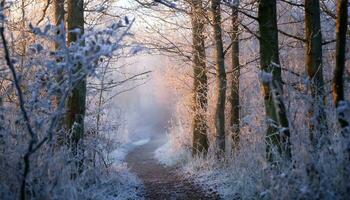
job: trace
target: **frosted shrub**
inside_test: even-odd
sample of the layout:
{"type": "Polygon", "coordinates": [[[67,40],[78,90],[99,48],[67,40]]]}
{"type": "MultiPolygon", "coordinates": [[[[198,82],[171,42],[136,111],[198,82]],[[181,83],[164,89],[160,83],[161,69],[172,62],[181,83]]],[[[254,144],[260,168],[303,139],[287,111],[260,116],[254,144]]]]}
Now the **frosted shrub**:
{"type": "MultiPolygon", "coordinates": [[[[349,184],[350,164],[348,159],[349,153],[349,144],[348,129],[340,130],[334,110],[331,106],[326,108],[328,120],[329,131],[325,137],[330,141],[315,149],[311,145],[308,134],[309,134],[308,125],[305,121],[305,110],[310,99],[307,95],[300,93],[298,97],[292,96],[297,94],[292,94],[288,109],[291,114],[291,125],[292,161],[287,161],[280,157],[278,162],[272,165],[266,160],[265,145],[265,119],[258,108],[262,108],[260,100],[250,101],[249,105],[245,105],[243,100],[242,111],[245,115],[241,119],[239,152],[230,153],[228,149],[226,157],[218,159],[214,152],[213,141],[206,157],[201,156],[178,162],[177,156],[170,152],[179,152],[178,147],[186,148],[192,141],[187,141],[191,136],[192,132],[189,123],[185,124],[177,123],[170,127],[169,144],[184,144],[177,146],[167,146],[175,150],[167,150],[168,154],[163,155],[168,161],[164,163],[169,165],[181,163],[182,169],[189,177],[193,178],[208,191],[217,191],[223,199],[346,199],[349,195],[349,184]]],[[[337,114],[349,121],[347,103],[342,103],[337,114]]],[[[189,121],[188,115],[182,112],[175,114],[177,118],[189,121]]],[[[251,93],[248,95],[259,97],[260,93],[251,93]]],[[[230,137],[228,132],[228,142],[230,137]]]]}
{"type": "Polygon", "coordinates": [[[63,25],[57,27],[49,24],[42,28],[30,26],[31,36],[34,42],[28,49],[29,57],[22,57],[14,53],[7,45],[11,44],[12,35],[6,32],[6,20],[1,27],[2,35],[2,48],[7,51],[0,61],[7,64],[1,68],[2,97],[0,95],[0,199],[18,199],[21,192],[25,192],[27,197],[31,199],[97,199],[126,198],[130,195],[136,194],[135,187],[127,188],[132,185],[139,184],[135,178],[131,179],[125,168],[113,165],[106,155],[112,150],[107,148],[112,141],[106,137],[90,134],[78,146],[84,150],[84,155],[72,155],[69,145],[70,134],[62,129],[62,120],[65,113],[65,103],[72,90],[79,81],[85,78],[98,75],[95,72],[97,65],[106,58],[112,57],[122,46],[123,39],[127,36],[131,24],[117,23],[100,30],[88,29],[83,35],[77,30],[72,30],[80,35],[76,43],[66,44],[66,33],[63,25]],[[77,178],[72,177],[76,170],[76,160],[84,160],[83,170],[77,178]],[[51,44],[56,44],[60,47],[53,52],[51,44]],[[79,66],[83,66],[79,71],[75,70],[79,66]],[[125,182],[131,183],[128,187],[125,182]]]}
{"type": "MultiPolygon", "coordinates": [[[[191,126],[190,121],[185,121],[178,118],[171,121],[167,134],[168,139],[166,144],[159,148],[155,153],[156,158],[163,164],[171,166],[176,164],[185,163],[191,159],[192,143],[191,144],[192,139],[191,135],[187,133],[191,130],[191,126]]],[[[179,110],[176,112],[180,112],[179,110]]]]}

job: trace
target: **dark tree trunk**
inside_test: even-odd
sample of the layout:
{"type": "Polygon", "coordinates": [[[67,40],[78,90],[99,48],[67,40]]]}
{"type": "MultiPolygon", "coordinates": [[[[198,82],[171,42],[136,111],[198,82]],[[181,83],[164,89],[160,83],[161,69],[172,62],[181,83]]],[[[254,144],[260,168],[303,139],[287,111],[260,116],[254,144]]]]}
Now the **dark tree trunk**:
{"type": "MultiPolygon", "coordinates": [[[[65,22],[64,16],[65,16],[64,4],[64,0],[54,0],[53,3],[53,14],[54,12],[53,21],[54,25],[58,27],[63,23],[65,22]]],[[[64,117],[60,117],[57,124],[58,138],[58,145],[60,146],[64,144],[64,140],[65,136],[63,129],[64,121],[64,117]]],[[[60,91],[64,88],[60,88],[57,93],[55,100],[55,105],[57,108],[60,103],[62,96],[62,91],[60,91]]],[[[63,78],[63,74],[62,70],[59,70],[56,79],[57,83],[60,83],[63,78]]],[[[54,47],[56,51],[60,49],[61,48],[59,42],[55,42],[54,47]]],[[[56,34],[58,35],[62,34],[59,30],[56,34]]],[[[61,62],[61,59],[57,58],[57,62],[61,62]]]]}
{"type": "MultiPolygon", "coordinates": [[[[340,102],[345,100],[344,96],[344,92],[343,77],[345,66],[346,39],[347,28],[348,20],[348,14],[347,12],[348,8],[347,3],[348,5],[348,0],[339,0],[337,7],[337,15],[338,15],[336,27],[336,66],[334,71],[333,82],[333,98],[335,106],[338,108],[340,102]]],[[[338,120],[341,128],[347,127],[349,122],[341,118],[341,112],[338,120]]]]}
{"type": "Polygon", "coordinates": [[[208,85],[207,80],[206,58],[205,47],[205,39],[203,34],[204,30],[204,25],[202,1],[200,0],[192,0],[192,12],[191,17],[192,27],[193,49],[193,67],[194,77],[193,94],[194,102],[193,109],[194,113],[193,124],[193,148],[192,152],[194,156],[200,153],[206,153],[208,149],[207,124],[206,114],[208,101],[207,98],[208,85]]]}
{"type": "Polygon", "coordinates": [[[326,114],[324,109],[325,97],[325,93],[323,76],[322,57],[322,37],[320,19],[320,11],[319,0],[305,0],[305,20],[306,42],[306,70],[308,74],[310,83],[310,91],[312,99],[311,106],[309,110],[309,117],[310,140],[313,145],[317,146],[320,138],[327,130],[326,114]]]}
{"type": "MultiPolygon", "coordinates": [[[[54,0],[53,3],[54,21],[54,25],[57,26],[58,26],[65,22],[64,16],[65,16],[64,4],[64,0],[54,0]]],[[[55,49],[59,49],[60,47],[58,43],[55,43],[55,49]]],[[[62,33],[57,32],[57,35],[62,33]]]]}
{"type": "Polygon", "coordinates": [[[212,23],[213,25],[215,45],[216,55],[216,76],[218,89],[217,94],[217,98],[215,118],[215,123],[217,138],[217,144],[220,150],[223,152],[225,151],[225,113],[226,91],[227,83],[226,76],[225,63],[225,59],[223,47],[222,35],[221,20],[221,15],[220,0],[211,0],[211,8],[213,19],[212,23]]]}
{"type": "Polygon", "coordinates": [[[232,9],[232,33],[231,37],[232,47],[232,62],[231,91],[231,97],[230,101],[231,107],[230,124],[232,127],[232,144],[233,150],[235,153],[238,149],[240,133],[240,129],[239,125],[240,121],[240,107],[239,109],[240,104],[239,97],[240,97],[239,92],[239,84],[240,84],[239,80],[240,74],[239,51],[239,26],[238,11],[238,7],[239,3],[237,2],[236,6],[232,9]]]}
{"type": "Polygon", "coordinates": [[[267,124],[266,143],[267,141],[267,159],[270,161],[274,161],[274,157],[272,149],[276,147],[278,151],[284,158],[291,159],[290,134],[288,120],[283,100],[283,90],[280,63],[279,59],[278,36],[276,8],[276,0],[260,0],[258,11],[260,38],[259,37],[260,45],[260,62],[262,73],[271,74],[271,80],[262,80],[264,98],[267,124]]]}
{"type": "MultiPolygon", "coordinates": [[[[71,137],[72,149],[74,154],[78,154],[78,143],[82,138],[84,134],[84,123],[86,100],[86,77],[84,77],[84,74],[79,74],[85,78],[80,79],[74,88],[71,95],[68,99],[67,108],[67,125],[71,132],[71,137]]],[[[84,11],[83,0],[68,0],[68,6],[67,25],[68,31],[79,29],[82,35],[84,31],[84,11]]],[[[79,36],[76,32],[68,32],[68,43],[76,42],[79,36]]],[[[76,68],[74,69],[73,73],[84,73],[80,72],[82,68],[81,64],[77,64],[76,68]]],[[[81,165],[81,163],[78,164],[81,165]]]]}

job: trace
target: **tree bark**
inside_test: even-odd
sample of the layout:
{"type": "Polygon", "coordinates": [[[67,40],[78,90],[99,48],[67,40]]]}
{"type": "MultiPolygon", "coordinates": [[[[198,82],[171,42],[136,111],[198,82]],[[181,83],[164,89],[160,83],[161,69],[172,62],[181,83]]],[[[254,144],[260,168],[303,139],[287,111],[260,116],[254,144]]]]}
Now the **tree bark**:
{"type": "MultiPolygon", "coordinates": [[[[74,154],[78,154],[78,144],[84,133],[84,122],[86,102],[86,77],[82,78],[84,79],[79,80],[75,87],[74,87],[71,95],[68,99],[67,106],[67,125],[71,132],[71,137],[72,149],[74,154]]],[[[76,42],[78,40],[79,34],[75,32],[70,32],[73,30],[79,29],[82,35],[84,31],[84,13],[83,0],[68,0],[68,4],[67,27],[69,32],[68,35],[68,43],[76,42]]],[[[73,73],[82,73],[81,71],[82,67],[81,64],[77,64],[76,68],[74,69],[73,73]]],[[[84,76],[83,74],[80,76],[84,76]]]]}
{"type": "MultiPolygon", "coordinates": [[[[338,108],[340,102],[345,100],[344,95],[344,85],[343,77],[345,66],[346,39],[347,28],[348,20],[348,15],[347,11],[348,9],[347,5],[349,0],[338,0],[337,10],[336,31],[336,65],[334,70],[333,81],[333,100],[336,107],[338,108]]],[[[347,127],[350,123],[340,117],[338,119],[341,129],[347,127]]]]}
{"type": "Polygon", "coordinates": [[[276,147],[278,151],[285,159],[291,159],[290,135],[289,124],[283,100],[283,90],[281,72],[279,57],[277,20],[276,11],[276,0],[260,0],[258,11],[259,24],[260,36],[259,40],[260,44],[260,66],[263,73],[271,74],[271,80],[262,80],[264,99],[267,122],[267,129],[266,138],[267,146],[266,151],[268,160],[272,162],[275,160],[272,149],[276,147]]]}
{"type": "MultiPolygon", "coordinates": [[[[64,0],[54,0],[53,3],[54,20],[54,24],[55,26],[59,26],[63,23],[64,23],[65,10],[64,9],[64,0]]],[[[55,43],[55,48],[56,50],[60,48],[59,44],[56,41],[55,43]]],[[[57,32],[57,35],[62,34],[59,32],[57,32]]]]}
{"type": "Polygon", "coordinates": [[[230,124],[232,127],[232,144],[233,150],[235,153],[238,149],[240,134],[240,129],[239,125],[240,121],[240,115],[239,86],[240,82],[239,80],[240,74],[239,51],[239,27],[238,10],[239,0],[237,0],[236,5],[232,9],[232,33],[231,37],[232,47],[232,65],[231,88],[231,97],[230,101],[231,107],[230,124]]]}
{"type": "Polygon", "coordinates": [[[319,138],[324,135],[327,130],[326,114],[324,109],[325,97],[325,93],[323,76],[322,57],[322,37],[320,21],[320,9],[319,0],[305,0],[305,20],[306,42],[306,70],[308,74],[310,83],[310,91],[312,100],[310,109],[309,110],[310,126],[309,124],[310,134],[310,140],[313,145],[317,146],[319,138]]]}
{"type": "Polygon", "coordinates": [[[191,16],[192,28],[193,50],[193,67],[194,77],[193,94],[194,102],[193,109],[194,113],[193,124],[193,147],[192,154],[197,155],[200,153],[206,153],[208,149],[207,124],[206,116],[208,100],[207,99],[207,94],[208,90],[206,62],[205,43],[205,38],[203,34],[204,30],[204,20],[202,15],[204,11],[202,5],[202,0],[192,0],[192,12],[191,16]]]}
{"type": "MultiPolygon", "coordinates": [[[[56,27],[58,27],[63,23],[65,23],[65,17],[64,19],[65,14],[64,5],[64,0],[54,0],[52,5],[53,7],[53,22],[56,27]]],[[[58,121],[57,128],[57,132],[58,132],[57,136],[58,146],[62,146],[64,143],[65,134],[63,130],[65,129],[63,128],[64,122],[64,118],[62,115],[58,121]]],[[[54,104],[57,108],[60,103],[62,96],[63,92],[62,91],[63,88],[59,88],[56,95],[54,104]]],[[[63,78],[63,74],[62,70],[58,70],[56,79],[57,83],[61,82],[63,78]]],[[[54,44],[54,50],[57,51],[61,48],[60,45],[61,45],[57,40],[54,44]]],[[[56,29],[58,30],[56,34],[59,35],[64,33],[60,33],[60,29],[56,29]]],[[[61,58],[57,58],[57,62],[61,62],[61,58]]]]}
{"type": "Polygon", "coordinates": [[[211,0],[211,8],[213,19],[213,23],[212,21],[213,27],[215,44],[216,54],[216,79],[218,88],[217,93],[217,100],[216,105],[215,120],[217,139],[217,144],[220,150],[223,152],[225,151],[225,112],[226,90],[227,84],[226,75],[224,54],[222,37],[221,18],[220,0],[211,0]]]}

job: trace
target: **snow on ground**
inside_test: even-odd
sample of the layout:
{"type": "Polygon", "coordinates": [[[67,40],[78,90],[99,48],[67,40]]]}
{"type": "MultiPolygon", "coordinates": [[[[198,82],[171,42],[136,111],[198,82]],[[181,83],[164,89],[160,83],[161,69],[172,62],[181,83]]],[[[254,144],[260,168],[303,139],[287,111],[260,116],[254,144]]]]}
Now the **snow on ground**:
{"type": "MultiPolygon", "coordinates": [[[[251,176],[252,172],[250,168],[238,167],[233,167],[229,165],[225,166],[217,160],[209,158],[210,159],[197,158],[183,165],[183,171],[186,175],[204,188],[204,190],[214,190],[219,194],[222,199],[232,200],[233,199],[240,199],[242,193],[248,193],[250,194],[255,193],[249,190],[255,190],[254,185],[254,177],[260,177],[258,176],[251,176]]],[[[255,197],[253,196],[247,199],[254,199],[255,197]]],[[[244,195],[243,197],[248,197],[244,195]]]]}
{"type": "Polygon", "coordinates": [[[142,184],[138,178],[134,174],[130,173],[125,165],[113,165],[109,170],[108,174],[100,174],[99,176],[95,175],[96,179],[93,180],[95,184],[89,186],[89,188],[85,188],[83,193],[77,199],[83,199],[104,200],[110,200],[114,199],[119,200],[143,200],[143,197],[141,196],[143,189],[142,184]]]}
{"type": "Polygon", "coordinates": [[[116,160],[114,160],[114,161],[119,164],[124,162],[126,155],[136,147],[139,146],[146,144],[150,141],[150,138],[144,138],[146,139],[141,139],[136,141],[121,145],[122,146],[118,148],[111,153],[110,157],[111,157],[116,160]]]}
{"type": "Polygon", "coordinates": [[[142,145],[146,144],[150,141],[150,138],[140,139],[122,145],[110,153],[109,157],[113,163],[109,171],[109,176],[97,181],[102,181],[98,184],[94,184],[96,188],[90,188],[91,193],[88,193],[89,199],[95,199],[108,200],[112,199],[123,200],[141,200],[145,199],[142,196],[144,190],[142,183],[137,176],[130,172],[125,161],[126,155],[135,148],[142,145]],[[97,195],[103,194],[104,198],[97,195]],[[97,193],[92,191],[100,191],[97,193]],[[105,197],[110,197],[106,199],[105,197]]]}
{"type": "Polygon", "coordinates": [[[189,159],[191,156],[190,152],[185,149],[181,147],[177,148],[173,141],[175,140],[171,140],[169,135],[165,136],[167,137],[165,141],[167,141],[164,145],[158,148],[154,153],[154,157],[162,164],[168,166],[173,166],[177,164],[186,163],[189,159]]]}
{"type": "Polygon", "coordinates": [[[229,167],[222,166],[215,156],[208,155],[206,159],[200,157],[195,159],[192,158],[190,149],[186,147],[177,140],[168,135],[167,139],[165,144],[157,149],[154,153],[154,157],[162,164],[168,166],[180,166],[184,175],[188,178],[194,181],[195,183],[203,188],[203,191],[206,191],[210,193],[214,191],[221,196],[220,198],[229,200],[237,198],[237,194],[244,186],[247,182],[252,180],[250,178],[246,178],[242,177],[247,173],[239,172],[233,175],[237,170],[232,169],[229,167]],[[243,178],[237,179],[232,178],[240,176],[243,178]]]}
{"type": "Polygon", "coordinates": [[[202,187],[204,192],[205,191],[211,192],[214,191],[218,193],[222,199],[232,199],[237,198],[236,194],[234,190],[239,189],[239,187],[232,188],[233,185],[240,186],[232,177],[232,173],[228,168],[224,168],[217,165],[214,160],[198,158],[199,159],[192,159],[189,151],[179,149],[175,151],[172,147],[170,140],[166,144],[157,149],[154,153],[156,159],[162,164],[167,166],[171,166],[180,165],[183,173],[188,178],[194,181],[198,185],[202,187]]]}
{"type": "Polygon", "coordinates": [[[147,139],[145,139],[133,142],[132,145],[135,146],[141,146],[148,143],[150,140],[148,137],[147,139]]]}

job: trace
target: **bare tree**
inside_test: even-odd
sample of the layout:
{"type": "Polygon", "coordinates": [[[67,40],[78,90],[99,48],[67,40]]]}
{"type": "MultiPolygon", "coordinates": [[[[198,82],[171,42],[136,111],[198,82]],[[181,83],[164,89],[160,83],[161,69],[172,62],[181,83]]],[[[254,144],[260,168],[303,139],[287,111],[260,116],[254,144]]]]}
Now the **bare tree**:
{"type": "MultiPolygon", "coordinates": [[[[65,21],[65,14],[64,5],[65,1],[63,0],[54,0],[52,4],[53,8],[54,18],[53,22],[55,26],[59,26],[63,23],[64,25],[65,21]]],[[[55,49],[58,49],[59,47],[59,43],[56,42],[55,45],[55,49]]],[[[60,34],[58,30],[57,35],[59,35],[60,34]]]]}
{"type": "Polygon", "coordinates": [[[193,71],[194,75],[193,92],[194,103],[193,108],[194,113],[193,124],[193,151],[192,149],[193,156],[203,152],[205,153],[208,149],[207,125],[206,114],[208,101],[207,99],[208,87],[206,63],[206,59],[204,31],[204,25],[203,12],[204,12],[201,0],[192,0],[191,5],[192,9],[191,18],[192,27],[193,53],[193,71]]]}
{"type": "MultiPolygon", "coordinates": [[[[56,27],[63,26],[64,26],[65,22],[65,14],[64,5],[65,1],[63,0],[55,0],[52,2],[53,12],[53,22],[56,27]]],[[[59,103],[61,98],[62,98],[62,91],[57,91],[57,95],[55,101],[56,106],[58,106],[59,103]]],[[[58,83],[60,83],[63,78],[63,74],[62,70],[58,70],[57,78],[56,78],[58,83]]],[[[64,137],[63,133],[59,132],[60,133],[58,138],[58,142],[60,146],[61,145],[64,139],[64,137]]],[[[59,42],[56,41],[54,45],[54,47],[56,51],[60,49],[60,45],[59,42]]],[[[61,116],[60,123],[61,126],[59,126],[56,128],[63,130],[62,127],[64,118],[62,117],[61,116]]],[[[57,36],[61,35],[60,30],[62,30],[61,28],[57,28],[57,36]]],[[[57,62],[61,62],[59,58],[57,61],[57,62]]]]}
{"type": "Polygon", "coordinates": [[[288,159],[291,159],[290,135],[289,124],[283,100],[283,91],[280,62],[279,59],[278,34],[276,12],[276,0],[261,0],[259,3],[258,16],[260,35],[259,41],[260,41],[260,66],[263,73],[262,78],[263,91],[267,123],[268,126],[266,135],[267,149],[267,159],[270,161],[274,161],[273,148],[277,147],[278,152],[288,159]]]}
{"type": "MultiPolygon", "coordinates": [[[[3,25],[0,28],[1,42],[3,46],[5,53],[5,57],[6,63],[11,72],[18,97],[19,104],[22,115],[26,125],[27,130],[30,136],[30,139],[27,151],[23,157],[24,167],[22,180],[21,184],[20,193],[19,199],[23,200],[27,199],[26,196],[26,189],[27,177],[29,173],[30,167],[30,159],[31,155],[35,152],[35,146],[37,142],[37,135],[34,131],[30,123],[30,120],[26,109],[22,90],[19,81],[17,73],[15,68],[11,60],[10,54],[6,38],[5,37],[5,29],[3,25]]],[[[1,10],[4,6],[3,2],[1,8],[1,10]]]]}
{"type": "MultiPolygon", "coordinates": [[[[348,22],[348,11],[347,13],[348,8],[347,3],[348,5],[348,0],[339,0],[337,7],[337,12],[338,18],[337,16],[336,35],[336,64],[333,77],[333,100],[336,107],[338,107],[340,102],[345,100],[344,95],[344,82],[343,77],[345,66],[346,39],[347,30],[348,22]]],[[[344,128],[349,125],[347,121],[341,118],[338,119],[338,120],[341,127],[344,128]]]]}
{"type": "MultiPolygon", "coordinates": [[[[86,99],[86,77],[78,82],[72,91],[71,95],[68,99],[67,108],[67,114],[66,119],[67,127],[71,132],[71,138],[73,153],[78,154],[77,149],[78,143],[83,136],[84,132],[84,123],[86,99]]],[[[68,0],[68,13],[67,18],[68,40],[69,44],[77,41],[79,36],[84,33],[84,0],[68,0]]],[[[77,64],[74,68],[75,71],[71,73],[77,74],[81,73],[84,77],[81,64],[77,64]]]]}
{"type": "Polygon", "coordinates": [[[214,34],[215,47],[216,57],[216,74],[217,88],[218,86],[217,93],[216,111],[215,116],[215,123],[217,138],[217,144],[220,150],[224,152],[225,150],[225,113],[226,91],[227,83],[225,65],[225,57],[224,53],[222,36],[221,17],[221,11],[220,0],[211,0],[211,10],[213,19],[212,23],[214,34]]]}
{"type": "Polygon", "coordinates": [[[238,12],[239,0],[235,4],[232,9],[232,28],[231,41],[232,45],[231,49],[232,57],[232,61],[231,90],[231,96],[230,103],[231,105],[230,126],[232,126],[232,145],[234,150],[236,150],[239,144],[240,126],[239,127],[240,119],[240,107],[239,109],[240,103],[239,87],[240,81],[239,83],[240,72],[239,49],[239,23],[238,12]]]}
{"type": "Polygon", "coordinates": [[[326,114],[324,108],[324,103],[325,93],[323,76],[322,57],[322,36],[320,18],[320,9],[319,0],[305,0],[305,17],[306,51],[306,70],[308,74],[310,83],[310,91],[312,100],[310,109],[309,110],[310,126],[309,124],[310,134],[310,140],[315,147],[318,143],[318,138],[325,134],[327,130],[326,114]]]}

